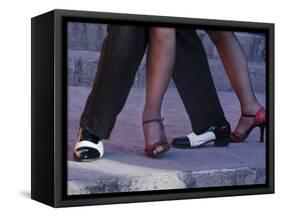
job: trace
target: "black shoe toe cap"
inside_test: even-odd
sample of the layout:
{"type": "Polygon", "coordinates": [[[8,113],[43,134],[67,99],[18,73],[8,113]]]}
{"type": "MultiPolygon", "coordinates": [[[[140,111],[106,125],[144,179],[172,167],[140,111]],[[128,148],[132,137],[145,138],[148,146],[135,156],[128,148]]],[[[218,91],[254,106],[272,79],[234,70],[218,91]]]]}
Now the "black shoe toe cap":
{"type": "Polygon", "coordinates": [[[172,143],[172,146],[176,148],[183,149],[190,148],[190,141],[188,137],[186,136],[182,137],[178,137],[173,139],[171,145],[172,143]]]}
{"type": "Polygon", "coordinates": [[[74,151],[73,155],[75,160],[80,161],[89,161],[94,160],[100,157],[100,152],[97,150],[93,148],[87,147],[80,147],[82,148],[78,148],[74,151]]]}

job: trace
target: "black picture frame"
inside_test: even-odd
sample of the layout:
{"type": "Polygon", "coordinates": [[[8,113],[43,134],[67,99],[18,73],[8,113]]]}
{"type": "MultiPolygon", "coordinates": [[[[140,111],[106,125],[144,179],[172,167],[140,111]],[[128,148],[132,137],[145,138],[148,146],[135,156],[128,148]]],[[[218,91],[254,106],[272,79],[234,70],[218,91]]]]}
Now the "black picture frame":
{"type": "Polygon", "coordinates": [[[140,15],[94,12],[66,10],[56,10],[31,18],[31,40],[32,62],[31,66],[32,82],[31,88],[32,92],[32,119],[31,170],[32,174],[31,181],[31,198],[54,207],[61,207],[136,202],[199,198],[245,195],[274,193],[274,23],[264,23],[186,18],[140,15]],[[236,30],[256,32],[264,32],[266,36],[266,59],[267,63],[266,74],[266,93],[267,125],[266,132],[267,138],[266,161],[267,170],[266,179],[266,184],[247,186],[238,186],[180,190],[168,190],[90,195],[66,196],[66,129],[66,113],[67,107],[66,86],[67,82],[66,61],[66,21],[98,22],[107,23],[128,23],[141,24],[145,23],[161,25],[186,26],[208,29],[215,29],[236,30]]]}

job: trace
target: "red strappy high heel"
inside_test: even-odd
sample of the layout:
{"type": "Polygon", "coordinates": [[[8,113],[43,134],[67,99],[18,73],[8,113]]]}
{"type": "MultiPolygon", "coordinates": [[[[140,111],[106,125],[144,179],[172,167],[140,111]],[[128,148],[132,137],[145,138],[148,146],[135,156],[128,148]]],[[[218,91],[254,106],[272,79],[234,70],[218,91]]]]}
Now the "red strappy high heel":
{"type": "Polygon", "coordinates": [[[242,117],[250,117],[254,118],[254,122],[252,126],[244,133],[240,133],[236,131],[232,132],[231,135],[231,142],[236,143],[243,142],[249,135],[254,128],[259,127],[260,129],[260,142],[263,142],[264,140],[264,131],[266,123],[266,113],[264,108],[262,106],[255,115],[242,114],[242,117]]]}
{"type": "Polygon", "coordinates": [[[153,119],[145,121],[144,120],[143,125],[153,122],[158,122],[160,125],[162,133],[160,137],[160,141],[153,144],[146,144],[144,150],[145,154],[150,157],[153,158],[158,158],[161,156],[170,149],[171,146],[170,145],[168,142],[167,137],[166,138],[163,122],[162,124],[163,119],[153,119]]]}

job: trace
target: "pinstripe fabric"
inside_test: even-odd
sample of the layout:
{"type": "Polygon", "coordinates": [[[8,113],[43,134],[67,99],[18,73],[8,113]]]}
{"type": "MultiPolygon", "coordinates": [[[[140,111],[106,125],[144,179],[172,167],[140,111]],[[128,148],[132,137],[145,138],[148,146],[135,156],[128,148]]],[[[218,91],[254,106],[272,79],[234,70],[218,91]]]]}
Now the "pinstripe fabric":
{"type": "MultiPolygon", "coordinates": [[[[135,77],[136,72],[143,56],[148,42],[146,27],[141,26],[109,25],[107,37],[104,41],[100,59],[94,84],[91,92],[87,100],[85,108],[81,117],[80,126],[92,133],[101,138],[108,138],[115,123],[117,115],[122,110],[135,77]]],[[[173,74],[173,78],[178,89],[186,110],[189,115],[194,132],[198,134],[202,132],[212,124],[224,123],[226,121],[211,77],[206,55],[202,45],[201,41],[194,30],[182,29],[176,29],[176,60],[173,74]]]]}
{"type": "Polygon", "coordinates": [[[218,125],[227,122],[224,115],[223,110],[219,101],[212,77],[210,71],[209,66],[204,48],[200,39],[195,31],[187,28],[176,28],[176,55],[174,71],[172,76],[174,80],[186,110],[189,115],[193,130],[196,134],[200,134],[212,125],[218,125]]]}
{"type": "Polygon", "coordinates": [[[116,121],[116,117],[122,109],[124,105],[135,77],[136,72],[144,54],[147,44],[147,39],[146,28],[141,26],[117,25],[108,25],[107,29],[108,33],[104,41],[98,66],[96,76],[92,90],[87,100],[84,111],[81,117],[80,126],[92,133],[101,138],[108,138],[116,121]]]}

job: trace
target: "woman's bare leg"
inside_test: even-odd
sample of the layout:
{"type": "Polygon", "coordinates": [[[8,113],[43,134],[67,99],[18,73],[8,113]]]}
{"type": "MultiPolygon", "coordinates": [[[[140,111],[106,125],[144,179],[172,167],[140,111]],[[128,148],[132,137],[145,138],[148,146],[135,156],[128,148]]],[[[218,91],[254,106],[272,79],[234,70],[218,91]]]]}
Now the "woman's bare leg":
{"type": "MultiPolygon", "coordinates": [[[[209,36],[215,45],[217,49],[231,84],[240,102],[241,109],[241,113],[246,114],[255,114],[261,106],[258,101],[252,89],[248,66],[245,55],[241,46],[239,42],[233,32],[219,31],[208,31],[209,36]]],[[[241,117],[236,127],[235,131],[243,133],[253,124],[253,118],[241,117]]]]}
{"type": "MultiPolygon", "coordinates": [[[[175,31],[173,28],[151,27],[149,30],[149,43],[147,55],[146,83],[146,95],[145,104],[143,112],[143,121],[153,119],[157,119],[161,118],[161,106],[163,98],[168,86],[171,76],[175,58],[175,31]]],[[[150,122],[149,124],[145,124],[143,127],[145,139],[145,144],[153,144],[159,141],[160,136],[161,132],[160,124],[156,122],[150,122]]]]}

